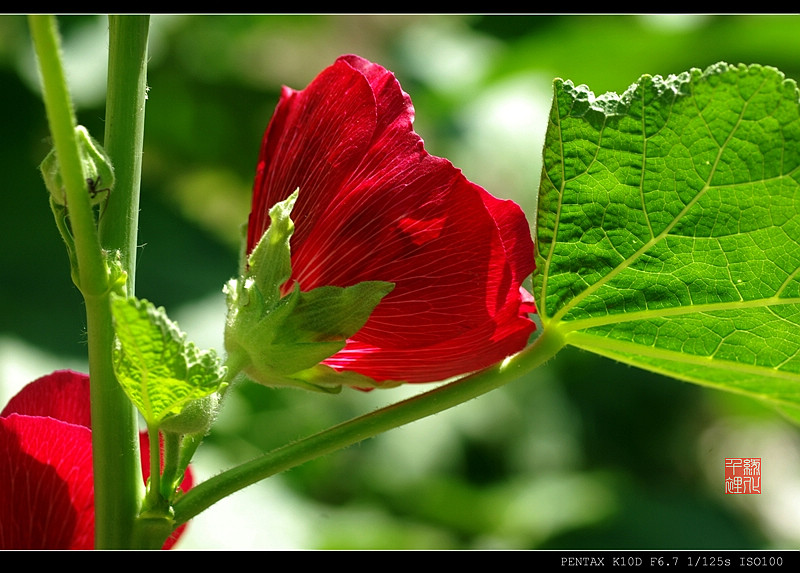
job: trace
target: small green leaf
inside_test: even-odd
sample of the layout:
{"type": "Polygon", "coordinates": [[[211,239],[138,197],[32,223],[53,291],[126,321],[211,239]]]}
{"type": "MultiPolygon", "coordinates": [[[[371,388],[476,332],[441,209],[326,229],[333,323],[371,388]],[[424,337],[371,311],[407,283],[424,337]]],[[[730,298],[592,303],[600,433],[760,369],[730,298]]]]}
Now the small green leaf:
{"type": "Polygon", "coordinates": [[[557,80],[546,140],[539,204],[536,252],[535,295],[544,327],[558,330],[569,344],[681,379],[761,398],[786,411],[797,411],[800,401],[800,121],[797,86],[772,67],[721,64],[667,78],[644,76],[621,96],[609,93],[597,98],[585,87],[557,80]]]}
{"type": "Polygon", "coordinates": [[[157,308],[146,300],[112,296],[112,310],[117,341],[114,352],[114,366],[117,377],[124,390],[143,416],[149,427],[157,427],[168,417],[180,414],[191,402],[204,398],[220,389],[225,371],[213,350],[199,350],[193,343],[185,341],[186,335],[167,317],[163,308],[157,308]]]}

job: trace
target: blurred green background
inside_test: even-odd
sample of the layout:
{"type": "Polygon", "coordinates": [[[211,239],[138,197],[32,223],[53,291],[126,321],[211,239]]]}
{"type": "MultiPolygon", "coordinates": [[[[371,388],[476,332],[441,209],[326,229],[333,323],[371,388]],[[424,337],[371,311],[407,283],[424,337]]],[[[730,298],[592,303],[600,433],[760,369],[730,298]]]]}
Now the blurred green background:
{"type": "MultiPolygon", "coordinates": [[[[305,465],[225,499],[192,523],[179,548],[796,548],[800,543],[800,432],[760,404],[641,371],[585,353],[567,350],[545,367],[487,396],[305,465]],[[762,457],[762,495],[724,495],[724,457],[762,457]]],[[[394,71],[417,108],[416,128],[431,153],[447,157],[493,194],[520,202],[533,224],[544,130],[554,76],[588,84],[597,93],[623,91],[642,74],[671,74],[721,61],[769,64],[800,80],[800,16],[409,16],[173,16],[152,17],[137,294],[165,307],[199,345],[221,349],[224,302],[221,285],[237,272],[240,228],[249,210],[250,189],[261,138],[283,84],[300,89],[341,53],[357,53],[394,71]]],[[[0,174],[0,230],[4,246],[0,254],[0,404],[28,381],[61,367],[86,369],[82,301],[69,279],[67,260],[50,213],[37,166],[48,150],[48,134],[25,17],[0,15],[0,174]]],[[[195,468],[200,479],[271,448],[427,388],[421,386],[366,393],[345,390],[340,396],[321,396],[245,383],[229,395],[216,428],[199,452],[195,468]]],[[[60,17],[71,86],[81,122],[100,139],[103,131],[107,22],[103,16],[60,17]]]]}

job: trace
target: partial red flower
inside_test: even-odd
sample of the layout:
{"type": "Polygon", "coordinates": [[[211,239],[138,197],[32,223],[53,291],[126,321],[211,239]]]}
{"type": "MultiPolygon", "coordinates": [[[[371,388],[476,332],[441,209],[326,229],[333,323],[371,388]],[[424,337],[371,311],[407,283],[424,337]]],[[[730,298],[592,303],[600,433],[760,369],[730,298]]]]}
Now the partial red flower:
{"type": "MultiPolygon", "coordinates": [[[[40,378],[24,387],[0,413],[0,549],[92,549],[94,545],[94,508],[89,377],[83,374],[64,369],[40,378]]],[[[149,445],[146,439],[141,439],[144,478],[149,477],[149,445]]],[[[174,545],[183,528],[179,528],[164,544],[164,550],[174,545]]],[[[191,487],[191,476],[189,471],[181,487],[185,491],[191,487]]]]}
{"type": "Polygon", "coordinates": [[[380,381],[429,382],[485,368],[524,348],[536,326],[527,314],[535,311],[532,297],[520,285],[534,270],[533,246],[529,226],[521,209],[513,202],[498,199],[468,180],[448,160],[430,155],[412,126],[414,107],[391,71],[351,54],[338,59],[301,92],[285,87],[264,137],[255,182],[247,245],[248,254],[269,226],[269,208],[299,188],[299,197],[291,214],[296,227],[291,240],[293,274],[287,286],[297,282],[304,291],[327,285],[347,287],[363,281],[379,280],[395,283],[395,289],[381,301],[363,328],[347,342],[346,348],[323,362],[336,369],[354,371],[380,381]]]}

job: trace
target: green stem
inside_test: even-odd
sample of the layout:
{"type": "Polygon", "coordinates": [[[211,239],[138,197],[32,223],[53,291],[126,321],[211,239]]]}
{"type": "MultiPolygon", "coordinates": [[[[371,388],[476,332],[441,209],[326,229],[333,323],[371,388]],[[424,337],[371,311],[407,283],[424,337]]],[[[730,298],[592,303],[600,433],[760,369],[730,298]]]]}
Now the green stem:
{"type": "Polygon", "coordinates": [[[86,298],[87,328],[89,344],[95,503],[95,547],[99,549],[116,549],[129,547],[134,522],[138,514],[143,488],[139,451],[138,433],[135,411],[116,380],[111,355],[114,336],[109,295],[99,298],[86,298]]]}
{"type": "Polygon", "coordinates": [[[180,471],[182,446],[183,438],[178,434],[168,432],[163,433],[164,447],[164,459],[160,490],[161,495],[164,499],[171,500],[174,494],[174,484],[180,471]]]}
{"type": "MultiPolygon", "coordinates": [[[[99,233],[91,205],[75,133],[76,121],[63,70],[60,43],[55,20],[52,16],[30,16],[29,22],[41,72],[45,105],[65,190],[71,234],[74,240],[77,283],[85,299],[91,393],[92,438],[93,442],[96,548],[123,548],[131,546],[133,529],[143,491],[135,410],[117,382],[113,371],[112,350],[114,337],[109,294],[110,287],[105,255],[107,250],[119,250],[128,276],[128,288],[132,289],[135,274],[131,254],[135,249],[136,217],[130,217],[130,206],[120,209],[116,203],[138,206],[138,174],[129,174],[140,168],[141,136],[138,140],[138,154],[133,149],[137,144],[113,144],[142,128],[131,128],[129,125],[144,121],[142,113],[130,104],[115,106],[116,116],[123,118],[105,136],[112,142],[113,153],[109,153],[120,174],[99,233]],[[126,242],[113,239],[119,236],[129,237],[126,242]]],[[[121,40],[119,36],[136,37],[135,43],[146,43],[147,31],[141,29],[142,17],[114,17],[110,45],[109,101],[128,101],[131,82],[118,79],[130,75],[120,71],[144,66],[145,51],[131,49],[131,39],[121,40]]],[[[143,101],[144,87],[137,99],[143,101]]]]}
{"type": "Polygon", "coordinates": [[[182,524],[228,495],[270,476],[389,430],[445,410],[493,390],[536,368],[555,355],[564,345],[564,340],[557,329],[543,331],[533,344],[523,351],[500,364],[425,393],[346,422],[294,443],[289,444],[242,465],[226,471],[194,487],[174,505],[176,525],[182,524]]]}
{"type": "Polygon", "coordinates": [[[145,505],[146,508],[154,508],[162,506],[164,504],[161,492],[161,461],[159,431],[157,427],[153,428],[148,427],[148,436],[150,452],[150,472],[149,483],[145,505]]]}
{"type": "MultiPolygon", "coordinates": [[[[109,16],[109,70],[108,74],[105,147],[114,167],[116,183],[100,222],[99,229],[102,247],[108,252],[118,252],[127,277],[127,294],[133,294],[135,279],[135,260],[144,115],[146,49],[149,20],[148,16],[109,16]]],[[[103,376],[95,382],[95,372],[101,365],[90,365],[92,385],[92,408],[95,466],[96,548],[124,548],[130,546],[143,492],[136,411],[116,380],[111,359],[113,336],[109,300],[103,304],[108,317],[101,331],[89,332],[90,346],[94,335],[103,353],[103,376]]]]}
{"type": "Polygon", "coordinates": [[[114,166],[116,183],[106,209],[100,221],[100,234],[103,247],[110,251],[118,251],[121,256],[123,267],[128,273],[127,292],[130,297],[134,295],[139,204],[146,92],[146,69],[149,16],[113,16],[109,17],[109,63],[104,146],[114,166]]]}

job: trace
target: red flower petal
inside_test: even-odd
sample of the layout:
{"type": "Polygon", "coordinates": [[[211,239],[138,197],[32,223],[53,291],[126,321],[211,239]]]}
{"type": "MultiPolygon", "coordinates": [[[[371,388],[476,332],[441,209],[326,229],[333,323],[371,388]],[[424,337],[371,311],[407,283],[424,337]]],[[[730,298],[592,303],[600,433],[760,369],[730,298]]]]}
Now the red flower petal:
{"type": "Polygon", "coordinates": [[[90,388],[88,375],[68,370],[54,372],[26,385],[19,393],[12,398],[0,414],[0,416],[7,416],[11,413],[24,414],[30,416],[43,416],[86,427],[91,428],[90,388]]]}
{"type": "MultiPolygon", "coordinates": [[[[43,377],[27,385],[11,399],[0,415],[0,549],[92,549],[94,545],[94,509],[89,376],[64,369],[43,377]]],[[[149,446],[145,433],[140,433],[143,473],[145,480],[149,477],[149,446]]],[[[168,549],[173,546],[184,529],[184,524],[172,534],[162,548],[168,549]]],[[[180,488],[186,492],[192,485],[191,473],[188,469],[180,488]]]]}
{"type": "Polygon", "coordinates": [[[499,200],[465,178],[449,161],[429,155],[412,127],[413,106],[390,71],[356,56],[344,56],[323,72],[302,92],[285,88],[265,134],[256,176],[248,232],[248,253],[269,226],[268,209],[298,188],[300,192],[292,214],[296,229],[291,241],[293,276],[303,291],[326,285],[349,286],[369,279],[395,282],[395,289],[381,301],[364,327],[336,354],[324,362],[335,368],[355,371],[375,379],[415,382],[434,381],[484,368],[522,349],[536,326],[526,315],[533,308],[530,295],[520,288],[522,281],[534,271],[533,246],[527,221],[517,204],[499,200]]]}
{"type": "Polygon", "coordinates": [[[91,431],[83,426],[69,424],[52,418],[12,414],[7,417],[0,417],[0,549],[92,549],[94,544],[94,518],[91,446],[91,431]]]}

